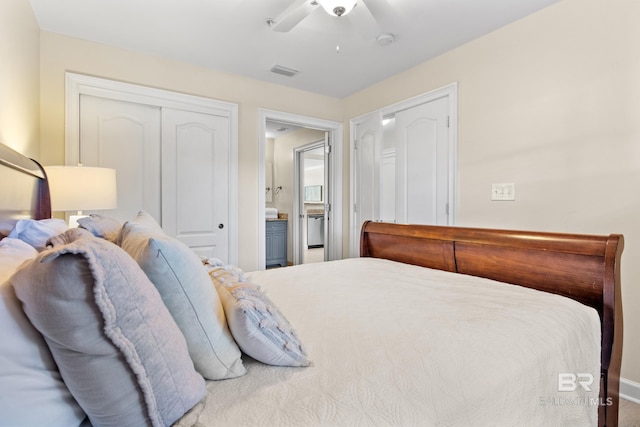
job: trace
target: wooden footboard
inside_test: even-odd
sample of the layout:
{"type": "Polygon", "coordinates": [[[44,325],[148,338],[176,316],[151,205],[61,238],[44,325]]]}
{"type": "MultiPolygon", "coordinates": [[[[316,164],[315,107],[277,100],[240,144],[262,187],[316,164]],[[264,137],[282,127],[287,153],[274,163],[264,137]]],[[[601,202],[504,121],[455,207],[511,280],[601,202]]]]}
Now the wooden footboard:
{"type": "Polygon", "coordinates": [[[383,258],[415,265],[487,278],[569,297],[596,309],[600,316],[602,329],[601,378],[599,417],[599,426],[617,426],[619,398],[619,379],[622,353],[623,325],[620,285],[620,259],[624,244],[623,236],[616,234],[604,236],[432,226],[394,224],[368,221],[363,224],[361,233],[360,256],[383,258]]]}

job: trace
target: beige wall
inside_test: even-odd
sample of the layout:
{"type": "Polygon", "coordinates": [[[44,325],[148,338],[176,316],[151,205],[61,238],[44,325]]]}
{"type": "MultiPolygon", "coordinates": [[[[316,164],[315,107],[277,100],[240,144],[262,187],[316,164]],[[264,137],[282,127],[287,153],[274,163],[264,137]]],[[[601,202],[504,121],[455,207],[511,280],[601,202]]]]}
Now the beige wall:
{"type": "Polygon", "coordinates": [[[287,112],[329,120],[342,120],[341,100],[198,67],[183,63],[166,60],[46,32],[41,32],[41,100],[42,110],[41,131],[43,139],[41,150],[41,160],[46,164],[60,164],[64,162],[65,137],[64,132],[65,72],[69,71],[207,97],[239,104],[239,227],[239,264],[244,270],[258,269],[258,210],[265,208],[257,206],[258,192],[265,189],[258,189],[258,172],[259,108],[287,112]]]}
{"type": "Polygon", "coordinates": [[[640,12],[640,2],[633,0],[564,0],[551,7],[369,88],[344,100],[346,117],[354,117],[372,110],[457,81],[459,106],[458,173],[458,225],[595,233],[623,233],[626,240],[622,263],[622,279],[625,327],[622,376],[640,383],[640,262],[640,197],[636,189],[640,180],[640,25],[636,22],[640,12]],[[498,182],[514,182],[516,187],[516,202],[490,202],[490,185],[498,182]]]}
{"type": "Polygon", "coordinates": [[[30,157],[39,158],[40,141],[39,136],[39,37],[40,31],[28,1],[20,0],[3,0],[0,16],[0,56],[1,60],[0,71],[0,142],[5,144],[30,157]]]}

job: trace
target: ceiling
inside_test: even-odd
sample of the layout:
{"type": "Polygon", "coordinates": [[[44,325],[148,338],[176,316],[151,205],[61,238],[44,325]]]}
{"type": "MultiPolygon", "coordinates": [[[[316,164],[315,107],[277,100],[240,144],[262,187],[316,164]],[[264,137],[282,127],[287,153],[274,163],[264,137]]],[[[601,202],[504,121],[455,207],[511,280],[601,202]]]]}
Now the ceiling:
{"type": "Polygon", "coordinates": [[[364,36],[348,15],[340,18],[328,15],[320,6],[309,5],[314,10],[289,32],[278,32],[270,29],[267,20],[279,17],[295,0],[29,0],[41,29],[103,44],[155,55],[338,98],[342,98],[431,58],[559,1],[555,0],[357,0],[374,12],[381,33],[393,34],[395,41],[385,46],[378,44],[373,36],[364,36]],[[288,77],[269,71],[276,65],[300,71],[296,76],[288,77]]]}

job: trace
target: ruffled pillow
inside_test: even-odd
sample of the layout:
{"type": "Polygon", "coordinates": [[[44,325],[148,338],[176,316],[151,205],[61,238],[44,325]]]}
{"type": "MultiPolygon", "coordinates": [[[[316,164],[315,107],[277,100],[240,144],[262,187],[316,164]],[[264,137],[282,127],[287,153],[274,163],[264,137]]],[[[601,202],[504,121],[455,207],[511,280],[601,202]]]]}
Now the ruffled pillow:
{"type": "Polygon", "coordinates": [[[307,355],[295,330],[278,308],[258,287],[245,279],[241,270],[235,267],[221,266],[218,260],[210,259],[204,259],[204,264],[208,266],[209,274],[222,302],[229,327],[233,336],[241,350],[249,356],[265,364],[280,366],[303,367],[311,365],[311,361],[307,355]]]}
{"type": "MultiPolygon", "coordinates": [[[[30,321],[44,337],[68,388],[88,416],[93,425],[132,426],[164,426],[172,424],[204,397],[206,390],[203,378],[195,371],[182,335],[155,288],[137,264],[119,247],[103,239],[96,238],[84,229],[74,228],[51,239],[52,249],[43,252],[33,261],[19,269],[10,280],[30,321]]],[[[31,401],[32,409],[38,407],[31,401]]]]}

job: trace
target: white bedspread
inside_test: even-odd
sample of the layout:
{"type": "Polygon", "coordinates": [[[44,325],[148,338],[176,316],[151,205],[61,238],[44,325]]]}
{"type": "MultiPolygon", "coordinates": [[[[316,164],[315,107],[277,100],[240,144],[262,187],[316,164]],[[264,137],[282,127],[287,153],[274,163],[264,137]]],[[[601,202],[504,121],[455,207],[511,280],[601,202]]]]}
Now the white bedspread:
{"type": "MultiPolygon", "coordinates": [[[[600,327],[597,313],[592,309],[565,298],[502,283],[376,259],[359,258],[250,273],[253,282],[261,285],[297,330],[314,364],[307,368],[273,367],[245,359],[249,374],[239,378],[208,383],[208,397],[181,420],[180,426],[562,426],[596,426],[600,353],[600,327]],[[591,374],[596,379],[588,392],[576,381],[576,391],[558,391],[558,374],[591,374]]],[[[572,388],[569,375],[563,388],[572,388]]]]}

